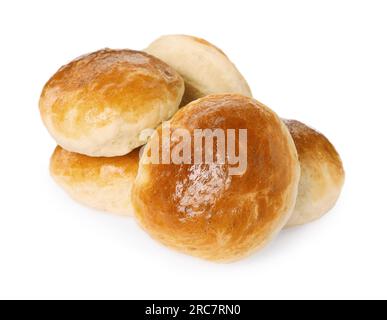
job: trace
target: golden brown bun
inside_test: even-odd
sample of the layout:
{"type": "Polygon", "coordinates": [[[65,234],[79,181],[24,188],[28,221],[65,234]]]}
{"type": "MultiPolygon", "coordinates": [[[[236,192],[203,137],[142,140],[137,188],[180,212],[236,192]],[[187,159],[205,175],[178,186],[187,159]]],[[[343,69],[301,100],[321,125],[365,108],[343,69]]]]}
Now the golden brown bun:
{"type": "Polygon", "coordinates": [[[319,218],[329,211],[335,204],[340,194],[344,181],[345,175],[341,159],[334,147],[325,136],[302,123],[294,120],[284,120],[293,138],[298,152],[301,169],[301,175],[297,200],[295,209],[287,225],[290,226],[301,225],[315,220],[319,218]]]}
{"type": "Polygon", "coordinates": [[[117,156],[127,154],[137,147],[146,143],[140,136],[141,130],[149,128],[154,128],[163,121],[168,119],[178,110],[184,90],[184,84],[182,78],[170,67],[158,59],[145,53],[131,50],[115,50],[105,49],[81,57],[60,68],[57,72],[47,83],[42,92],[39,104],[42,118],[47,128],[58,144],[67,150],[91,156],[117,156]]]}
{"type": "Polygon", "coordinates": [[[207,41],[196,37],[184,35],[167,35],[161,37],[153,42],[145,51],[159,58],[171,66],[181,74],[185,81],[186,90],[183,98],[182,105],[185,105],[190,102],[210,94],[227,93],[238,93],[246,96],[251,97],[251,91],[246,81],[235,66],[221,50],[207,41]]]}
{"type": "Polygon", "coordinates": [[[139,149],[136,149],[126,156],[114,157],[90,157],[67,151],[58,146],[55,150],[51,158],[50,169],[51,174],[55,181],[75,200],[85,205],[99,210],[126,215],[132,215],[133,211],[130,198],[131,190],[138,170],[139,154],[139,149]]]}
{"type": "MultiPolygon", "coordinates": [[[[208,96],[193,102],[177,112],[170,122],[171,129],[180,128],[188,129],[191,133],[195,129],[248,129],[247,158],[247,169],[243,175],[229,175],[230,164],[185,164],[181,165],[169,164],[145,164],[144,159],[156,137],[155,133],[148,143],[141,158],[137,177],[132,191],[132,201],[137,219],[142,227],[153,237],[165,245],[191,255],[210,260],[223,262],[237,260],[261,248],[275,236],[287,222],[294,208],[299,180],[299,165],[295,146],[287,128],[273,111],[253,99],[234,94],[208,96]]],[[[180,142],[172,140],[171,149],[180,142]]],[[[156,131],[160,134],[161,128],[156,131]]],[[[236,150],[240,149],[237,143],[236,150]]],[[[218,154],[217,147],[214,153],[218,154]]]]}

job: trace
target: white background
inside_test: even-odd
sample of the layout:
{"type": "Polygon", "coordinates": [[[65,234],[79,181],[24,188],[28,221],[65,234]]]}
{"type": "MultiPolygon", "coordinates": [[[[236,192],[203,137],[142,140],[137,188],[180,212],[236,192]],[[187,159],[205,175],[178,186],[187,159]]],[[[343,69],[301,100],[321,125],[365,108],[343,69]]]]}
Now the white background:
{"type": "Polygon", "coordinates": [[[52,1],[0,1],[0,87],[1,129],[0,286],[0,298],[198,298],[202,299],[335,298],[387,298],[387,186],[386,121],[387,99],[387,1],[199,1],[52,1]],[[335,144],[344,161],[347,177],[342,196],[334,210],[321,220],[309,225],[285,231],[264,250],[245,260],[227,265],[212,264],[176,253],[151,240],[132,220],[97,212],[74,203],[51,179],[48,172],[48,161],[55,144],[41,122],[38,110],[38,99],[44,83],[61,65],[82,54],[105,47],[142,49],[157,37],[168,33],[183,33],[203,37],[223,49],[236,64],[250,84],[256,98],[269,106],[283,117],[298,119],[320,130],[335,144]]]}

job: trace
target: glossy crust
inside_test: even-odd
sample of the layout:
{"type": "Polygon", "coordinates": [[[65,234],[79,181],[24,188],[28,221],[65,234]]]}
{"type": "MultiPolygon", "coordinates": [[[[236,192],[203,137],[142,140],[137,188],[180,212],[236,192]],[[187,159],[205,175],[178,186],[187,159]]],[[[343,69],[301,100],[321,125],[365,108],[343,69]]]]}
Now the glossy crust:
{"type": "Polygon", "coordinates": [[[91,157],[67,151],[58,146],[55,150],[51,158],[50,169],[51,174],[54,179],[73,199],[85,205],[100,210],[125,215],[132,215],[133,211],[131,203],[131,190],[137,173],[139,160],[139,149],[134,150],[129,154],[125,156],[115,157],[91,157]]]}
{"type": "MultiPolygon", "coordinates": [[[[287,222],[294,208],[299,180],[299,165],[293,141],[286,127],[273,111],[253,99],[233,94],[208,96],[191,103],[177,112],[170,122],[171,129],[182,128],[192,131],[196,129],[248,129],[247,158],[247,168],[244,174],[238,176],[229,174],[230,164],[219,165],[215,164],[146,164],[144,160],[157,136],[153,134],[140,161],[139,172],[133,188],[132,199],[136,216],[141,226],[154,238],[168,246],[188,254],[213,261],[225,262],[237,260],[248,255],[262,247],[272,239],[287,222]]],[[[172,149],[179,142],[175,141],[171,145],[172,149]]],[[[218,154],[217,147],[213,151],[218,154]]]]}
{"type": "Polygon", "coordinates": [[[46,126],[59,145],[67,150],[91,156],[113,156],[124,155],[145,143],[140,136],[141,130],[149,128],[154,128],[163,121],[168,119],[178,110],[184,90],[184,83],[181,77],[170,67],[158,59],[143,52],[128,50],[115,50],[105,49],[81,57],[60,68],[46,84],[42,92],[39,104],[42,118],[46,126]]]}
{"type": "Polygon", "coordinates": [[[185,81],[186,89],[182,103],[183,106],[192,101],[210,94],[229,93],[238,93],[246,96],[251,97],[251,91],[246,81],[235,66],[221,50],[206,40],[191,36],[183,35],[166,35],[154,41],[145,51],[159,58],[170,65],[182,75],[185,81]]]}
{"type": "Polygon", "coordinates": [[[294,140],[298,152],[301,169],[301,175],[298,195],[295,209],[287,225],[288,226],[302,225],[315,220],[327,213],[335,204],[340,194],[344,181],[345,175],[341,159],[334,147],[325,136],[302,123],[294,120],[284,120],[294,140]]]}

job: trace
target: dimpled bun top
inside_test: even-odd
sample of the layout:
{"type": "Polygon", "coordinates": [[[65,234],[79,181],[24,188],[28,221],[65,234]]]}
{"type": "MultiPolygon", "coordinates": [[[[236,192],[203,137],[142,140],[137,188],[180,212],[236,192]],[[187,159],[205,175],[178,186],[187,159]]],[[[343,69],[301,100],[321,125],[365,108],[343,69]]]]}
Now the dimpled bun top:
{"type": "Polygon", "coordinates": [[[130,197],[133,184],[137,174],[139,159],[139,148],[124,156],[116,157],[91,157],[67,151],[58,146],[55,150],[51,158],[50,169],[51,174],[55,181],[76,201],[87,206],[100,210],[123,215],[132,215],[133,211],[130,197]]]}
{"type": "Polygon", "coordinates": [[[319,218],[329,211],[335,204],[340,194],[344,181],[345,175],[341,159],[334,147],[325,136],[302,123],[294,120],[284,120],[294,140],[298,152],[301,169],[301,175],[297,200],[295,209],[287,226],[301,225],[315,220],[319,218]]]}
{"type": "Polygon", "coordinates": [[[235,66],[222,51],[207,41],[196,37],[184,35],[167,35],[161,37],[153,42],[145,51],[159,58],[170,65],[181,74],[185,81],[186,89],[183,100],[182,106],[192,101],[210,94],[227,93],[238,93],[246,96],[251,97],[251,92],[247,82],[235,66]]]}
{"type": "MultiPolygon", "coordinates": [[[[154,238],[168,246],[188,254],[209,260],[222,262],[233,261],[248,255],[262,247],[278,233],[288,220],[295,204],[299,179],[299,165],[294,143],[286,127],[273,111],[253,99],[234,94],[211,95],[195,101],[179,110],[169,123],[171,132],[177,129],[187,129],[191,138],[195,129],[236,129],[247,129],[247,144],[241,144],[237,136],[235,148],[237,154],[245,154],[247,162],[245,169],[240,175],[231,175],[230,169],[235,166],[229,159],[229,150],[225,162],[207,163],[194,161],[192,151],[190,160],[184,164],[153,164],[148,161],[151,155],[152,146],[157,145],[157,137],[161,135],[161,126],[151,137],[140,160],[139,170],[132,192],[132,201],[137,219],[142,227],[154,238]]],[[[170,148],[164,142],[156,155],[160,155],[164,151],[173,150],[178,145],[185,144],[188,140],[174,139],[172,134],[170,148]]],[[[222,155],[214,140],[214,159],[222,155]]],[[[196,144],[191,150],[200,150],[196,144]]],[[[202,159],[204,159],[205,146],[202,150],[202,159]]]]}
{"type": "Polygon", "coordinates": [[[46,84],[42,92],[39,104],[42,118],[46,126],[59,145],[67,150],[91,156],[113,156],[124,155],[139,146],[146,144],[139,135],[143,129],[154,128],[163,121],[168,119],[178,110],[184,90],[184,83],[181,77],[170,67],[158,59],[146,53],[129,50],[115,50],[105,49],[81,57],[60,68],[46,84]]]}

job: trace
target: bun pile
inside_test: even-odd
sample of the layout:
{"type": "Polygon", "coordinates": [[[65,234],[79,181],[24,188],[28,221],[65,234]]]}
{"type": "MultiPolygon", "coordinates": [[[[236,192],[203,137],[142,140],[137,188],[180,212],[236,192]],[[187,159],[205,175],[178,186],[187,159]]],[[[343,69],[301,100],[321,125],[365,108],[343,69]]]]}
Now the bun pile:
{"type": "Polygon", "coordinates": [[[187,254],[211,261],[226,262],[238,260],[259,250],[272,240],[282,228],[308,223],[321,217],[333,207],[337,200],[344,182],[344,169],[339,155],[332,144],[321,134],[298,121],[281,119],[275,112],[253,98],[248,84],[236,67],[220,49],[203,39],[182,35],[168,35],[155,40],[144,51],[104,49],[78,58],[58,70],[44,86],[39,103],[42,120],[58,145],[51,158],[50,171],[53,178],[73,199],[87,206],[100,210],[134,217],[142,228],[160,243],[187,254]],[[236,157],[243,168],[235,174],[236,157]],[[209,132],[213,140],[207,145],[209,132]]]}

